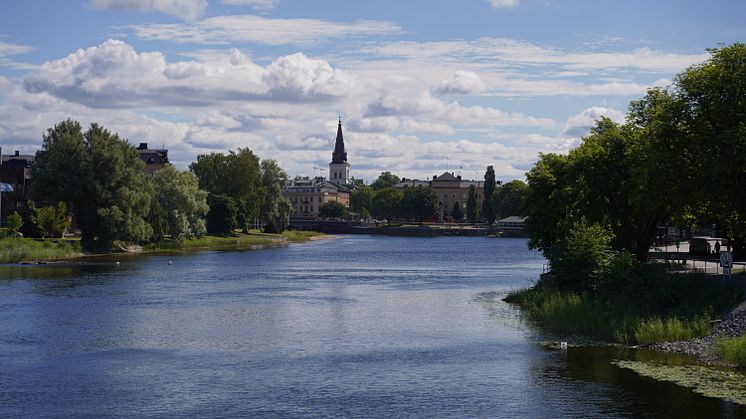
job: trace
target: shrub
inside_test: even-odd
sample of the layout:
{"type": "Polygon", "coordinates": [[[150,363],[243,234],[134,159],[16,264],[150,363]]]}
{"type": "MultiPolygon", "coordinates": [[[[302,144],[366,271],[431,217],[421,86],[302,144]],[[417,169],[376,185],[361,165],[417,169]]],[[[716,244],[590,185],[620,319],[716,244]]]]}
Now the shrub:
{"type": "Polygon", "coordinates": [[[557,286],[562,289],[583,291],[599,289],[613,258],[613,253],[610,248],[610,244],[614,237],[610,230],[597,224],[588,225],[583,222],[573,227],[565,238],[558,243],[550,254],[550,262],[557,286]]]}

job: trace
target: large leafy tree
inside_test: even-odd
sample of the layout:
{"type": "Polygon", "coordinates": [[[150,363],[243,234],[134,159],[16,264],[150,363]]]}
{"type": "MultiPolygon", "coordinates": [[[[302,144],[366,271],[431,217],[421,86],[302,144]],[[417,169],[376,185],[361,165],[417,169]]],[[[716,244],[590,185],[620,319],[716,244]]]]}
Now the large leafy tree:
{"type": "Polygon", "coordinates": [[[198,156],[196,161],[189,165],[190,169],[199,179],[199,187],[207,191],[211,194],[221,194],[231,197],[235,202],[237,212],[236,216],[238,224],[243,230],[247,231],[252,221],[260,216],[259,212],[263,199],[262,172],[259,159],[249,148],[239,148],[235,152],[230,150],[228,154],[214,153],[198,156]]]}
{"type": "Polygon", "coordinates": [[[497,188],[494,195],[494,205],[497,218],[502,218],[514,215],[523,215],[527,185],[522,181],[516,179],[497,188]]]}
{"type": "Polygon", "coordinates": [[[139,242],[148,240],[152,234],[152,229],[146,219],[149,212],[152,194],[152,187],[142,170],[143,164],[134,148],[116,135],[94,123],[84,134],[79,123],[71,120],[66,120],[49,129],[43,137],[42,149],[37,152],[32,171],[33,181],[30,194],[38,200],[69,202],[81,232],[84,245],[108,249],[115,240],[139,242]]]}
{"type": "Polygon", "coordinates": [[[467,218],[471,224],[476,224],[479,219],[479,208],[476,188],[473,184],[469,186],[466,211],[467,218]]]}
{"type": "Polygon", "coordinates": [[[433,189],[420,185],[405,190],[402,200],[402,208],[406,217],[421,222],[426,219],[437,215],[439,208],[439,201],[436,193],[433,189]]]}
{"type": "Polygon", "coordinates": [[[390,223],[392,218],[400,215],[401,212],[403,193],[390,187],[385,189],[379,190],[374,193],[371,204],[371,214],[378,219],[386,219],[390,225],[390,223]]]}
{"type": "Polygon", "coordinates": [[[484,182],[483,193],[484,199],[482,203],[482,215],[486,220],[488,225],[494,224],[496,217],[496,212],[494,195],[495,193],[496,181],[494,169],[492,165],[487,167],[484,177],[484,182]]]}
{"type": "Polygon", "coordinates": [[[264,197],[261,209],[261,216],[265,224],[264,232],[273,233],[280,233],[286,229],[289,224],[289,220],[293,210],[292,205],[289,199],[283,195],[283,189],[287,183],[288,177],[286,172],[273,160],[262,160],[261,165],[264,197]]]}
{"type": "Polygon", "coordinates": [[[192,173],[178,171],[174,166],[169,166],[155,173],[152,179],[154,187],[155,197],[165,214],[169,233],[173,239],[179,241],[203,236],[206,231],[204,216],[208,211],[207,192],[199,188],[197,177],[192,173]]]}
{"type": "Polygon", "coordinates": [[[320,209],[320,216],[323,218],[344,218],[347,214],[347,208],[341,203],[335,201],[331,201],[323,204],[320,209]]]}
{"type": "Polygon", "coordinates": [[[369,215],[373,196],[373,190],[369,187],[365,185],[357,185],[350,195],[350,202],[351,210],[366,218],[369,215]]]}
{"type": "Polygon", "coordinates": [[[400,182],[400,178],[394,174],[393,175],[390,171],[386,171],[381,173],[377,179],[370,184],[371,188],[376,191],[388,188],[400,182]]]}

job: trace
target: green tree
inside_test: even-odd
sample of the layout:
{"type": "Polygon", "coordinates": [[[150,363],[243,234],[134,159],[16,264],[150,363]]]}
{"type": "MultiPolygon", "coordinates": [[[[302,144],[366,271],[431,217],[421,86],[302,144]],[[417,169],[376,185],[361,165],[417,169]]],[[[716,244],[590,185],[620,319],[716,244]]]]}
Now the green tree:
{"type": "Polygon", "coordinates": [[[18,232],[18,231],[23,225],[23,219],[19,213],[15,211],[7,217],[7,224],[9,229],[14,233],[18,232]]]}
{"type": "Polygon", "coordinates": [[[492,225],[495,221],[496,217],[495,203],[494,198],[496,183],[495,174],[493,166],[489,165],[486,170],[484,177],[484,199],[482,203],[482,214],[488,225],[492,225]]]}
{"type": "Polygon", "coordinates": [[[287,182],[288,177],[286,172],[273,160],[263,160],[261,163],[264,197],[263,204],[261,208],[261,215],[265,225],[264,231],[270,233],[280,233],[286,229],[289,223],[290,216],[293,211],[292,205],[289,199],[283,195],[283,189],[287,182]]]}
{"type": "Polygon", "coordinates": [[[259,212],[263,199],[262,172],[260,166],[259,158],[248,148],[240,148],[235,152],[230,150],[228,154],[214,153],[198,156],[197,161],[190,164],[189,169],[199,178],[199,187],[211,194],[222,194],[232,197],[235,201],[237,212],[236,218],[240,228],[247,232],[253,220],[259,217],[259,212]]]}
{"type": "Polygon", "coordinates": [[[152,229],[146,220],[152,197],[152,187],[143,172],[143,165],[134,147],[102,127],[93,123],[84,135],[78,122],[66,120],[49,129],[43,137],[42,149],[37,152],[32,169],[31,195],[38,200],[69,202],[81,232],[83,245],[108,250],[115,240],[138,242],[147,241],[152,236],[152,229]]]}
{"type": "Polygon", "coordinates": [[[527,185],[523,182],[519,180],[514,180],[497,188],[494,197],[494,205],[496,213],[496,218],[503,218],[514,215],[523,215],[527,185]]]}
{"type": "Polygon", "coordinates": [[[479,219],[479,207],[478,203],[476,187],[472,184],[469,188],[466,212],[469,222],[476,225],[476,224],[479,219]]]}
{"type": "Polygon", "coordinates": [[[358,186],[352,191],[350,198],[350,204],[352,211],[358,213],[362,217],[368,217],[370,213],[370,209],[372,204],[373,190],[367,186],[364,185],[358,186]]]}
{"type": "Polygon", "coordinates": [[[65,203],[60,201],[56,206],[52,206],[44,207],[39,209],[37,218],[39,227],[42,232],[42,237],[53,237],[51,238],[61,237],[70,224],[70,218],[65,203]]]}
{"type": "Polygon", "coordinates": [[[207,232],[214,235],[221,235],[226,236],[233,235],[237,224],[236,218],[238,210],[234,199],[228,195],[222,194],[210,194],[208,198],[209,210],[206,221],[207,232]]]}
{"type": "Polygon", "coordinates": [[[331,201],[323,204],[320,209],[320,216],[323,218],[342,218],[346,217],[347,213],[347,208],[341,203],[335,201],[331,201]]]}
{"type": "Polygon", "coordinates": [[[421,223],[426,219],[438,215],[439,203],[436,192],[430,188],[419,185],[418,186],[406,189],[403,194],[402,201],[402,208],[406,217],[410,219],[415,219],[421,223]]]}
{"type": "Polygon", "coordinates": [[[461,203],[457,201],[457,202],[454,203],[451,213],[452,218],[453,217],[454,221],[458,221],[463,220],[464,216],[461,203]]]}
{"type": "Polygon", "coordinates": [[[377,179],[370,184],[371,188],[376,191],[382,190],[390,187],[400,182],[400,178],[388,171],[381,173],[377,179]]]}
{"type": "Polygon", "coordinates": [[[177,171],[174,166],[169,166],[155,173],[152,179],[156,199],[166,215],[167,224],[169,233],[174,240],[180,241],[203,236],[206,232],[205,222],[203,218],[209,209],[207,202],[207,192],[199,188],[198,179],[193,173],[177,171]]]}
{"type": "Polygon", "coordinates": [[[392,188],[387,188],[376,191],[373,196],[371,204],[371,214],[378,219],[386,219],[389,225],[393,218],[400,215],[401,211],[403,194],[399,191],[392,188]]]}

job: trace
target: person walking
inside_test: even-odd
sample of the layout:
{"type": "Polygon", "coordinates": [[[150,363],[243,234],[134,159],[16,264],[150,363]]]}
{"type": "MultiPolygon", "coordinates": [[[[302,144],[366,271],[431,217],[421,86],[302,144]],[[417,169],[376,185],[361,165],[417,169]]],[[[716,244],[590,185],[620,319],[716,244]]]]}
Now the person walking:
{"type": "Polygon", "coordinates": [[[716,240],[716,242],[714,246],[715,252],[715,254],[719,255],[720,253],[721,244],[720,244],[719,240],[716,240]]]}

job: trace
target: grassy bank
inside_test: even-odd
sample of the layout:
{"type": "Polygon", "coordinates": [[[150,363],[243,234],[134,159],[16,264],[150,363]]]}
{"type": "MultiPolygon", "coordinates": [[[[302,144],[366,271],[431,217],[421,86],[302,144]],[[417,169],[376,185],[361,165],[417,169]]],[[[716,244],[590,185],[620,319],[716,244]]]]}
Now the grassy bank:
{"type": "Polygon", "coordinates": [[[41,261],[49,261],[72,258],[81,255],[81,253],[79,241],[69,240],[41,240],[26,238],[5,238],[0,241],[0,263],[11,263],[41,261]]]}
{"type": "Polygon", "coordinates": [[[265,246],[276,244],[291,242],[295,243],[307,241],[316,236],[320,236],[323,233],[304,231],[293,231],[287,230],[280,234],[272,234],[253,231],[248,234],[238,233],[233,236],[204,236],[200,238],[182,241],[181,242],[167,241],[160,243],[146,246],[146,250],[156,251],[161,250],[171,250],[205,248],[216,248],[236,246],[265,246]]]}
{"type": "Polygon", "coordinates": [[[636,344],[683,340],[705,336],[709,331],[711,313],[719,313],[743,299],[745,294],[741,288],[702,274],[675,274],[661,273],[655,277],[601,292],[580,292],[564,291],[540,285],[534,288],[519,291],[507,296],[506,301],[519,305],[531,320],[538,323],[549,332],[556,334],[582,336],[605,341],[627,344],[636,344]]]}
{"type": "Polygon", "coordinates": [[[718,351],[725,360],[734,364],[740,367],[746,367],[746,336],[742,336],[738,337],[719,340],[716,346],[718,351]]]}

